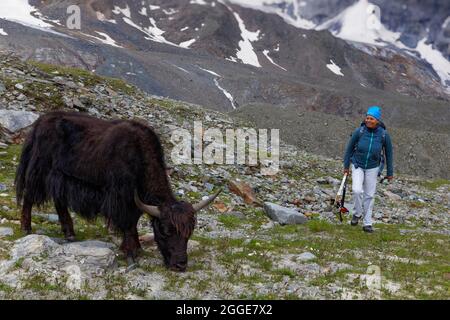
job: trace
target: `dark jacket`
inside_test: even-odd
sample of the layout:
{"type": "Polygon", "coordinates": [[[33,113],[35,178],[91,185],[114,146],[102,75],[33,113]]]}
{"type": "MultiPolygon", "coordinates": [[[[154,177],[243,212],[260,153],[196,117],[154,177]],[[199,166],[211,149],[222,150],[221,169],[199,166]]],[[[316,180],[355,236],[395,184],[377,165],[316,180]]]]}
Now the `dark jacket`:
{"type": "MultiPolygon", "coordinates": [[[[381,157],[381,152],[383,145],[383,129],[379,124],[376,128],[372,129],[367,128],[363,123],[364,128],[363,133],[360,133],[360,128],[358,128],[354,131],[350,140],[347,145],[347,146],[344,158],[344,168],[348,169],[351,161],[356,168],[360,167],[364,169],[370,169],[378,167],[380,165],[381,157]]],[[[389,135],[386,131],[385,136],[385,150],[387,170],[387,176],[393,176],[393,153],[391,140],[389,135]]]]}

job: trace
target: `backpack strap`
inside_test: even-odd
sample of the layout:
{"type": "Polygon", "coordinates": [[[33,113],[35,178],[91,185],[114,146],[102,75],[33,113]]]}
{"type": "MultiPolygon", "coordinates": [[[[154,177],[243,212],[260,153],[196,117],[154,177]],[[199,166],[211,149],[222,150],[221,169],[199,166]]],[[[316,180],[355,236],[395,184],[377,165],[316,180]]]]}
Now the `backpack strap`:
{"type": "Polygon", "coordinates": [[[363,134],[365,129],[365,125],[361,124],[360,128],[358,132],[358,136],[356,141],[355,144],[354,150],[356,150],[358,146],[359,141],[363,134]]]}

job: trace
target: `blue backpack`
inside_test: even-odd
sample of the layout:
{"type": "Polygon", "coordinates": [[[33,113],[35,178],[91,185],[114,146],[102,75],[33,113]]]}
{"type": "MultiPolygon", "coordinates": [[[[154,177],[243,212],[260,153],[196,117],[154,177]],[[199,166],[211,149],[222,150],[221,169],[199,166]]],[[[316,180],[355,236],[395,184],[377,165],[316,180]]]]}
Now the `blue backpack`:
{"type": "MultiPolygon", "coordinates": [[[[382,129],[382,147],[381,151],[380,158],[381,159],[378,173],[378,176],[381,176],[383,170],[385,165],[385,147],[386,147],[385,143],[386,131],[386,127],[384,123],[380,121],[379,124],[382,129]]],[[[357,144],[360,138],[363,134],[366,127],[364,122],[362,122],[360,128],[358,138],[355,148],[357,148],[357,144]]]]}

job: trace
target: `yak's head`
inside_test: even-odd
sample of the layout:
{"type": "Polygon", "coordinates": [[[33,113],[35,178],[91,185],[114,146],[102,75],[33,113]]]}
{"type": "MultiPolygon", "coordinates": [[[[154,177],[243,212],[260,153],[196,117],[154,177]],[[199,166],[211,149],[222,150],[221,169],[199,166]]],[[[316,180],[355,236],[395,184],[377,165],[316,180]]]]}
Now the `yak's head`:
{"type": "Polygon", "coordinates": [[[140,209],[153,217],[152,222],[155,240],[162,255],[166,266],[172,270],[177,271],[185,271],[187,266],[187,243],[193,232],[196,222],[196,212],[207,206],[217,197],[221,190],[220,190],[213,195],[197,204],[192,204],[182,201],[178,201],[168,204],[164,204],[158,207],[144,204],[135,193],[135,202],[140,209]]]}

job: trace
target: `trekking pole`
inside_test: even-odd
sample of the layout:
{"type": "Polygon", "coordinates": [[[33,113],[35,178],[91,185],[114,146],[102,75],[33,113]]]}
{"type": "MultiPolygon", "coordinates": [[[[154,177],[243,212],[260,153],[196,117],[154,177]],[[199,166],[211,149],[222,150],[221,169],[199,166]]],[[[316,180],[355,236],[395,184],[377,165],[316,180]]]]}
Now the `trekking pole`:
{"type": "Polygon", "coordinates": [[[347,177],[347,173],[345,173],[343,178],[342,180],[336,196],[335,199],[335,204],[339,205],[341,198],[341,196],[343,192],[344,186],[346,182],[347,177]]]}
{"type": "Polygon", "coordinates": [[[344,207],[345,201],[346,186],[347,180],[348,175],[345,173],[343,178],[339,189],[335,199],[335,204],[339,211],[339,218],[340,222],[343,222],[342,213],[345,213],[349,211],[344,207]]]}

